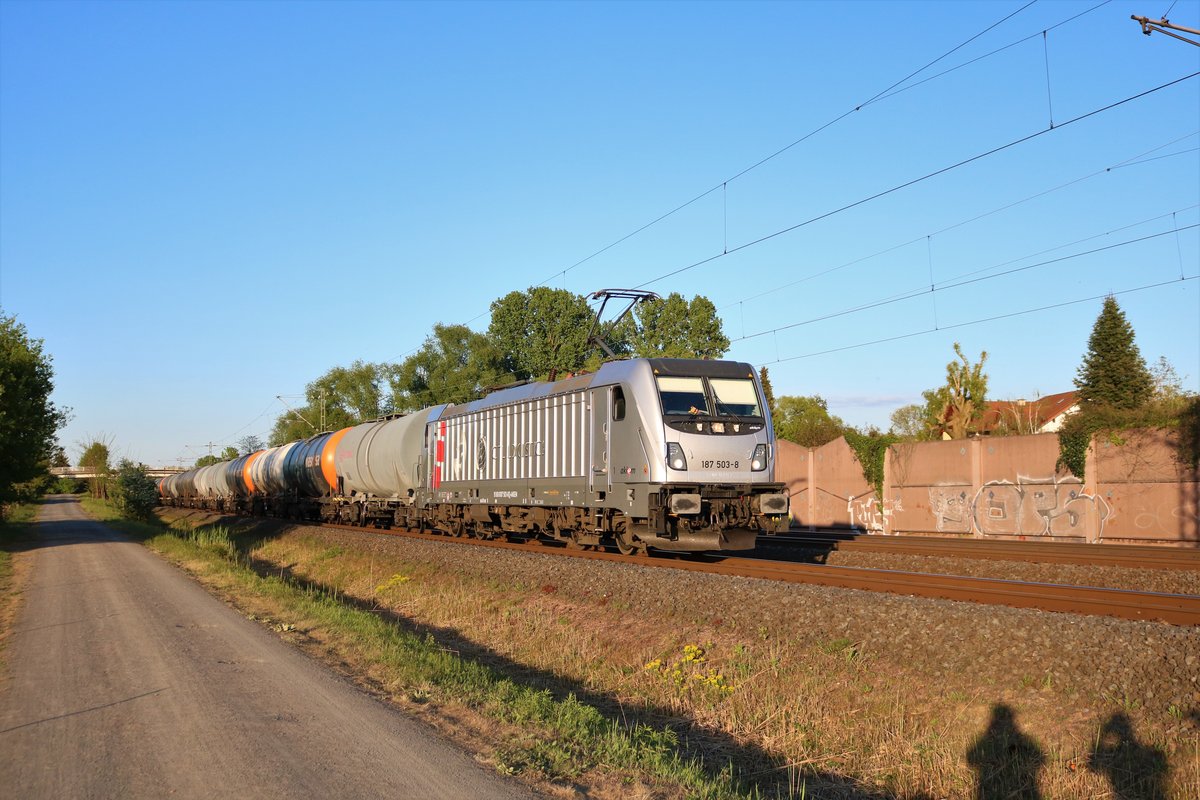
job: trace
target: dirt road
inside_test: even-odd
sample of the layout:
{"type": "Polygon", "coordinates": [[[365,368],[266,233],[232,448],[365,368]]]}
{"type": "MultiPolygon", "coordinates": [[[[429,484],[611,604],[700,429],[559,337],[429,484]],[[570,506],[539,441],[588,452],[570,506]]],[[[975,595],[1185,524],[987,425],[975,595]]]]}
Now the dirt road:
{"type": "Polygon", "coordinates": [[[429,729],[374,700],[207,594],[192,580],[139,545],[86,518],[75,499],[61,497],[44,505],[38,527],[41,536],[20,611],[5,653],[10,678],[0,700],[0,795],[16,798],[308,797],[371,798],[530,798],[530,791],[504,780],[433,734],[429,729]]]}

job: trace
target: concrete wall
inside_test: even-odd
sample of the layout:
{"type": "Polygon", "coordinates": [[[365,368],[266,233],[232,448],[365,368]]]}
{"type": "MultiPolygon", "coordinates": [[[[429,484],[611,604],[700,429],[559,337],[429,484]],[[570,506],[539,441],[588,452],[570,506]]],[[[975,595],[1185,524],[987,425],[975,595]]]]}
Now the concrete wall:
{"type": "Polygon", "coordinates": [[[1200,487],[1196,472],[1182,465],[1177,458],[1176,435],[1154,429],[1123,434],[1117,442],[1103,437],[1092,444],[1098,492],[1110,510],[1103,531],[1103,539],[1136,542],[1184,542],[1193,545],[1200,543],[1200,487]]]}
{"type": "Polygon", "coordinates": [[[792,525],[805,527],[836,528],[865,527],[864,519],[869,518],[876,504],[873,491],[868,485],[853,452],[843,438],[839,438],[819,448],[806,448],[781,439],[778,443],[776,469],[778,479],[786,483],[790,496],[792,525]]]}
{"type": "Polygon", "coordinates": [[[900,444],[888,449],[883,500],[877,500],[844,438],[812,450],[780,441],[776,472],[791,493],[792,524],[803,527],[854,528],[885,534],[941,533],[996,538],[1043,538],[1067,541],[1146,543],[1200,545],[1200,487],[1196,472],[1180,464],[1173,435],[1160,431],[1140,431],[1095,441],[1089,453],[1085,482],[1056,467],[1060,447],[1054,434],[900,444]]]}

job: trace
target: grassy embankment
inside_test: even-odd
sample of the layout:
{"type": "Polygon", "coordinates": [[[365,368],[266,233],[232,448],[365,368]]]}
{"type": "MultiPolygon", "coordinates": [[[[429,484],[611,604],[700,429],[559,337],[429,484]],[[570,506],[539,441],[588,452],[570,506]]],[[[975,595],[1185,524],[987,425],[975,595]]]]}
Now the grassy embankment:
{"type": "Polygon", "coordinates": [[[16,579],[13,552],[17,545],[28,537],[29,529],[36,515],[37,506],[29,504],[14,504],[5,508],[4,520],[0,525],[0,683],[2,683],[5,672],[4,648],[17,608],[20,588],[16,579]]]}
{"type": "MultiPolygon", "coordinates": [[[[696,797],[768,796],[901,797],[969,797],[983,781],[995,796],[1021,796],[1032,776],[1045,797],[1106,796],[1117,778],[1087,766],[1102,725],[1096,714],[1052,688],[1015,676],[1012,687],[925,676],[839,639],[804,638],[791,631],[737,628],[705,618],[654,618],[636,598],[582,597],[580,590],[437,566],[390,552],[382,553],[307,529],[270,536],[204,528],[160,533],[142,529],[148,543],[296,643],[322,655],[463,741],[502,770],[568,796],[575,785],[595,796],[696,797]],[[1001,700],[1018,710],[1027,747],[983,740],[991,707],[1001,700]]],[[[1200,759],[1193,740],[1182,742],[1166,727],[1138,721],[1148,756],[1120,767],[1119,779],[1148,797],[1166,785],[1175,797],[1200,793],[1200,759]]]]}

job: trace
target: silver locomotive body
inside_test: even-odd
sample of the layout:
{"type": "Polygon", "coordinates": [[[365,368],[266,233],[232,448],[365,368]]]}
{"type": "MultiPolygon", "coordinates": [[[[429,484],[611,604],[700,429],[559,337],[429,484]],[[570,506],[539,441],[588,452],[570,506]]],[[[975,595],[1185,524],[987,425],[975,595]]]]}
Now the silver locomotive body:
{"type": "Polygon", "coordinates": [[[774,438],[769,415],[753,368],[745,363],[675,359],[636,359],[605,364],[597,372],[552,383],[537,383],[505,390],[468,404],[447,407],[428,419],[424,489],[416,494],[418,503],[432,510],[438,526],[456,533],[499,531],[535,532],[575,544],[595,546],[611,536],[621,549],[726,550],[752,548],[759,529],[775,530],[787,521],[788,501],[782,485],[774,482],[774,438]]]}

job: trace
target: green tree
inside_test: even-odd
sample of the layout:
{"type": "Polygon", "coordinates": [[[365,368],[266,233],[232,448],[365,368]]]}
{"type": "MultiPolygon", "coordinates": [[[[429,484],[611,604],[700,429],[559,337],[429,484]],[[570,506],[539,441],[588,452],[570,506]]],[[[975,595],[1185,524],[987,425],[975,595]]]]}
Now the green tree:
{"type": "Polygon", "coordinates": [[[127,459],[123,459],[118,466],[110,487],[110,498],[116,508],[131,517],[146,519],[150,517],[158,501],[157,482],[148,476],[146,465],[136,464],[127,459]]]}
{"type": "Polygon", "coordinates": [[[45,473],[56,446],[55,434],[68,420],[68,411],[57,408],[50,398],[53,388],[53,371],[50,356],[43,351],[43,340],[30,338],[24,325],[0,311],[0,520],[3,516],[3,504],[16,498],[18,485],[45,473]]]}
{"type": "Polygon", "coordinates": [[[913,440],[923,440],[929,438],[929,431],[926,425],[927,412],[925,404],[909,404],[896,409],[890,416],[891,425],[890,433],[902,439],[913,440]]]}
{"type": "Polygon", "coordinates": [[[927,430],[941,434],[948,434],[950,439],[962,439],[975,432],[986,408],[987,375],[982,370],[987,358],[987,351],[982,351],[978,362],[972,364],[963,352],[959,343],[955,341],[954,348],[957,359],[948,363],[946,367],[946,384],[936,389],[924,392],[925,404],[925,425],[927,430]]]}
{"type": "Polygon", "coordinates": [[[272,446],[307,438],[323,431],[336,430],[380,417],[393,411],[392,400],[388,392],[388,379],[395,368],[391,365],[356,361],[348,367],[335,367],[307,385],[305,392],[306,403],[302,406],[290,409],[277,418],[270,440],[272,446]]]}
{"type": "MultiPolygon", "coordinates": [[[[492,303],[488,335],[500,352],[503,371],[520,380],[546,377],[551,371],[563,372],[581,369],[586,365],[594,347],[586,343],[594,314],[583,297],[565,290],[542,287],[532,287],[524,292],[514,291],[492,303]]],[[[609,342],[615,351],[621,352],[620,343],[609,342]]]]}
{"type": "Polygon", "coordinates": [[[88,479],[91,495],[97,499],[107,497],[107,485],[110,472],[110,450],[111,438],[104,435],[94,437],[81,447],[82,453],[79,460],[79,466],[93,473],[95,477],[88,479]]]}
{"type": "Polygon", "coordinates": [[[238,440],[237,445],[239,455],[247,455],[265,449],[266,445],[257,435],[247,435],[238,440]]]}
{"type": "Polygon", "coordinates": [[[773,420],[776,414],[776,400],[773,391],[773,387],[771,383],[768,370],[766,366],[762,366],[759,371],[760,383],[762,387],[766,403],[771,413],[773,420]]]}
{"type": "Polygon", "coordinates": [[[776,413],[773,419],[775,431],[778,437],[806,447],[819,447],[841,436],[846,426],[841,419],[829,413],[826,401],[819,396],[781,396],[776,401],[776,413]]]}
{"type": "Polygon", "coordinates": [[[421,349],[403,362],[391,377],[391,387],[395,405],[403,410],[412,411],[444,403],[463,403],[481,397],[487,388],[511,382],[513,377],[504,371],[501,352],[487,336],[473,331],[464,325],[449,325],[435,324],[433,333],[425,341],[421,349]]]}
{"type": "Polygon", "coordinates": [[[1109,296],[1105,300],[1088,341],[1088,348],[1075,380],[1081,409],[1100,406],[1122,409],[1135,409],[1144,405],[1153,395],[1154,382],[1135,342],[1133,329],[1113,297],[1109,296]]]}
{"type": "Polygon", "coordinates": [[[642,357],[706,358],[713,359],[723,357],[731,344],[723,332],[721,321],[712,302],[700,294],[687,301],[678,293],[671,293],[667,298],[640,303],[633,312],[635,324],[627,336],[633,354],[642,357]]]}

